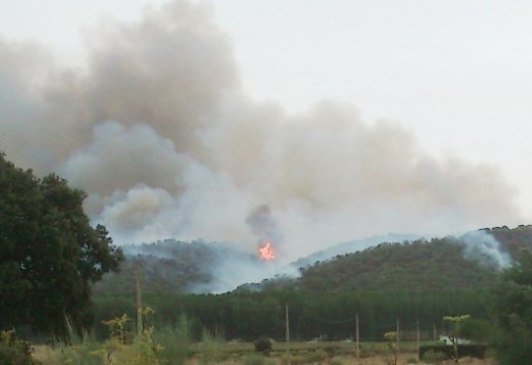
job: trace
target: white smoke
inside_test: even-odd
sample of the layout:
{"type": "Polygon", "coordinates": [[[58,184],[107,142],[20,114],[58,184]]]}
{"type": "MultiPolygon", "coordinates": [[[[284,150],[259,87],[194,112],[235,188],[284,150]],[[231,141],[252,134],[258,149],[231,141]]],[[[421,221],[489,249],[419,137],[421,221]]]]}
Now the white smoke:
{"type": "Polygon", "coordinates": [[[86,67],[65,69],[54,64],[53,57],[38,45],[0,42],[0,147],[17,165],[34,168],[37,173],[57,172],[88,193],[86,208],[93,221],[105,224],[118,243],[135,243],[171,237],[183,240],[198,239],[232,242],[251,251],[256,249],[256,237],[246,224],[246,219],[261,203],[268,206],[283,237],[286,261],[341,241],[388,232],[430,234],[464,231],[478,227],[518,223],[520,218],[514,202],[515,192],[496,167],[471,164],[463,160],[431,157],[420,147],[413,134],[396,123],[363,121],[354,106],[330,101],[321,102],[300,115],[287,115],[280,104],[256,102],[248,98],[241,86],[229,38],[214,24],[209,6],[178,0],[169,3],[160,9],[147,11],[140,22],[129,24],[106,24],[93,33],[88,42],[86,67]]]}
{"type": "Polygon", "coordinates": [[[469,232],[461,237],[464,244],[464,249],[463,254],[465,259],[477,262],[482,265],[488,267],[493,268],[500,271],[501,270],[509,267],[513,261],[510,255],[502,250],[499,242],[491,235],[481,230],[469,232]]]}

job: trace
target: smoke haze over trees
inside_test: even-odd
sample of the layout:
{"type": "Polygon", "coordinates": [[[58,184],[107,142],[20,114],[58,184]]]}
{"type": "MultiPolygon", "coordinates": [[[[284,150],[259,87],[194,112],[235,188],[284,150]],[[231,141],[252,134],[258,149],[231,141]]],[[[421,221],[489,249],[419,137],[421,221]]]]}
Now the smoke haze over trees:
{"type": "MultiPolygon", "coordinates": [[[[187,244],[168,241],[150,245],[133,246],[137,251],[137,255],[127,256],[123,271],[117,275],[111,274],[97,288],[97,318],[103,319],[127,313],[134,316],[135,291],[134,268],[139,268],[142,272],[145,303],[155,309],[156,320],[162,324],[174,323],[179,315],[185,313],[194,324],[195,337],[200,338],[202,329],[222,331],[227,337],[252,340],[263,334],[280,339],[284,336],[284,305],[289,302],[291,323],[294,338],[305,340],[327,335],[329,339],[345,339],[353,336],[355,313],[359,314],[361,322],[361,337],[367,340],[381,340],[384,333],[395,328],[396,318],[400,318],[404,339],[415,340],[417,323],[424,339],[433,340],[435,325],[438,335],[446,332],[441,323],[444,315],[466,313],[477,319],[487,320],[489,316],[489,299],[487,293],[496,284],[500,268],[496,260],[481,261],[468,259],[466,249],[473,231],[461,237],[449,237],[409,243],[382,243],[378,246],[339,256],[302,268],[300,278],[273,277],[260,283],[243,285],[233,291],[218,295],[194,295],[184,293],[198,283],[207,284],[219,278],[208,277],[209,272],[224,256],[216,252],[220,246],[201,244],[187,244]]],[[[511,252],[512,259],[520,261],[531,248],[532,226],[520,226],[513,229],[502,227],[477,231],[487,236],[498,237],[501,251],[511,252]]],[[[514,310],[506,304],[513,299],[504,293],[514,292],[515,288],[504,284],[498,286],[502,294],[499,299],[500,314],[507,320],[507,313],[514,310]]],[[[97,333],[104,335],[103,326],[97,326],[97,333]]],[[[243,256],[238,256],[239,261],[245,262],[243,256]]],[[[226,251],[226,257],[235,253],[226,251]]]]}
{"type": "Polygon", "coordinates": [[[234,58],[230,39],[218,28],[207,5],[178,0],[169,3],[158,10],[148,10],[139,22],[127,24],[107,22],[87,37],[87,61],[84,67],[71,68],[59,66],[43,45],[0,41],[0,146],[17,165],[34,169],[38,174],[57,173],[88,193],[84,208],[93,221],[105,224],[118,243],[137,243],[172,237],[185,240],[229,241],[255,251],[257,238],[245,221],[262,204],[268,205],[288,260],[340,241],[381,233],[446,233],[486,226],[522,223],[514,201],[514,190],[496,168],[486,165],[474,165],[457,158],[434,158],[420,148],[413,133],[390,121],[364,122],[355,106],[324,100],[300,115],[286,115],[281,104],[274,102],[257,103],[249,98],[240,83],[238,66],[234,58]]]}

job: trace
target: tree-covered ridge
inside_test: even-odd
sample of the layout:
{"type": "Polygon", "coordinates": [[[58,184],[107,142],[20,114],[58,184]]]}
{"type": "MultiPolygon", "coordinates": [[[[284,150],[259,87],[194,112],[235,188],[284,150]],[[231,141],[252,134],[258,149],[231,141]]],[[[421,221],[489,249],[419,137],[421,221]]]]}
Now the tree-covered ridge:
{"type": "Polygon", "coordinates": [[[5,159],[4,155],[0,153],[0,329],[26,325],[43,332],[63,336],[67,330],[67,322],[77,329],[89,326],[92,318],[90,308],[91,284],[101,279],[104,273],[117,270],[122,255],[121,250],[112,245],[112,241],[103,225],[92,228],[81,206],[85,195],[82,191],[70,188],[65,180],[55,175],[38,178],[34,176],[31,170],[24,171],[5,159]]]}
{"type": "Polygon", "coordinates": [[[228,262],[252,265],[261,265],[260,260],[254,255],[231,247],[222,243],[211,243],[200,241],[184,242],[171,239],[167,240],[144,244],[123,246],[125,256],[119,273],[110,273],[104,276],[103,280],[95,286],[95,292],[100,293],[110,292],[126,294],[135,292],[135,282],[136,272],[140,273],[145,287],[144,292],[162,292],[171,293],[194,292],[207,292],[218,287],[219,282],[222,278],[218,274],[222,269],[232,265],[228,262]]]}
{"type": "Polygon", "coordinates": [[[502,249],[508,252],[514,260],[520,260],[523,251],[528,251],[532,250],[532,225],[520,225],[517,227],[512,229],[507,227],[507,226],[491,228],[485,228],[480,231],[488,233],[501,243],[502,249]]]}
{"type": "Polygon", "coordinates": [[[367,290],[398,290],[413,291],[470,289],[489,286],[496,277],[496,271],[488,267],[484,267],[473,261],[466,260],[463,256],[463,247],[455,238],[445,238],[428,241],[416,241],[412,243],[384,243],[359,252],[338,256],[332,260],[324,262],[318,262],[309,267],[301,269],[301,277],[298,281],[298,286],[309,290],[330,291],[336,291],[360,289],[367,290]]]}
{"type": "Polygon", "coordinates": [[[214,246],[201,242],[195,242],[189,243],[172,240],[166,240],[149,244],[145,243],[137,246],[124,246],[125,259],[121,265],[120,273],[110,273],[104,277],[102,281],[95,286],[95,292],[100,293],[108,292],[119,293],[133,293],[136,286],[135,282],[136,272],[139,272],[145,287],[144,292],[167,292],[176,293],[190,291],[194,286],[209,283],[213,278],[207,267],[214,265],[218,259],[214,246]]]}
{"type": "MultiPolygon", "coordinates": [[[[465,249],[471,242],[464,239],[465,235],[458,238],[451,237],[396,243],[384,243],[359,251],[338,256],[300,268],[301,278],[276,277],[264,280],[259,284],[243,284],[238,290],[257,290],[292,286],[315,291],[370,290],[396,289],[410,291],[437,290],[456,290],[487,287],[494,279],[496,272],[494,268],[480,264],[481,254],[475,250],[465,255],[465,249]]],[[[212,274],[229,260],[254,266],[263,264],[253,256],[220,243],[193,242],[189,243],[172,240],[167,240],[148,244],[124,246],[125,256],[120,273],[108,273],[94,290],[101,295],[106,292],[121,293],[133,293],[135,289],[135,272],[140,271],[146,292],[170,292],[174,293],[195,292],[200,288],[207,290],[220,278],[212,274]]],[[[508,251],[515,260],[521,251],[532,247],[532,226],[520,226],[513,229],[505,227],[480,230],[472,233],[482,235],[484,239],[493,237],[499,240],[501,252],[508,251]]],[[[295,263],[305,263],[304,258],[295,263]]]]}

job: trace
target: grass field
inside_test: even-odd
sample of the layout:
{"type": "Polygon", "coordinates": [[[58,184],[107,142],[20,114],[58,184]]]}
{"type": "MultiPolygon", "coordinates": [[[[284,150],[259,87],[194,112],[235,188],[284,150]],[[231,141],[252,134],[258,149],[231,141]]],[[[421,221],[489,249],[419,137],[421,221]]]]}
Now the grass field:
{"type": "MultiPolygon", "coordinates": [[[[173,358],[156,359],[149,356],[150,348],[144,349],[148,352],[143,360],[142,351],[137,348],[133,351],[127,347],[132,345],[125,345],[120,351],[125,352],[127,356],[121,356],[119,351],[103,344],[94,343],[64,347],[35,346],[34,358],[44,365],[72,365],[145,364],[171,364],[200,365],[212,364],[231,365],[282,365],[286,364],[288,349],[290,353],[291,364],[368,365],[393,364],[393,354],[388,348],[387,343],[371,342],[365,342],[361,344],[360,358],[356,359],[355,343],[349,341],[333,342],[292,342],[289,347],[284,343],[274,343],[271,351],[268,357],[259,356],[255,351],[253,343],[231,341],[227,342],[193,343],[188,344],[185,355],[181,359],[173,358]]],[[[417,359],[417,344],[413,342],[406,342],[401,344],[401,350],[398,357],[397,365],[416,364],[430,364],[417,359]]],[[[474,365],[494,365],[494,361],[488,358],[483,360],[468,358],[462,358],[459,363],[474,365]]],[[[429,362],[433,364],[455,364],[452,360],[429,362]]]]}

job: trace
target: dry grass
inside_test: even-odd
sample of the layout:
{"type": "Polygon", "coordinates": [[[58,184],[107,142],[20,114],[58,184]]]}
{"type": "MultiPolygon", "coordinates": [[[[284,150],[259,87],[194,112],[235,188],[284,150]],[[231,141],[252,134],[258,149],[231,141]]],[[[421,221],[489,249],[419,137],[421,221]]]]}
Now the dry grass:
{"type": "MultiPolygon", "coordinates": [[[[347,342],[295,342],[290,345],[292,354],[302,354],[318,350],[323,349],[334,355],[321,363],[324,365],[331,364],[354,365],[386,365],[390,364],[391,356],[383,343],[366,343],[362,344],[362,358],[357,360],[355,356],[354,347],[353,343],[347,342]]],[[[217,364],[224,365],[241,365],[243,356],[254,352],[254,348],[252,343],[240,342],[225,342],[220,348],[223,360],[216,361],[217,364]]],[[[39,361],[44,365],[51,365],[62,364],[58,356],[57,349],[55,350],[47,346],[35,346],[34,358],[39,361]]],[[[419,365],[429,365],[420,361],[416,363],[417,355],[414,345],[405,344],[403,352],[399,356],[398,361],[398,365],[418,364],[419,365]]],[[[286,353],[286,347],[284,343],[274,343],[273,350],[274,350],[268,359],[277,365],[282,365],[281,357],[286,353]]],[[[465,365],[495,365],[496,363],[490,359],[483,360],[470,358],[462,358],[459,363],[465,365]]],[[[199,344],[193,344],[190,349],[195,354],[187,360],[186,365],[195,365],[199,364],[199,358],[198,353],[201,347],[199,344]]],[[[454,361],[449,360],[439,363],[442,365],[455,365],[454,361]]]]}
{"type": "MultiPolygon", "coordinates": [[[[390,356],[382,355],[378,355],[364,358],[357,360],[353,355],[339,355],[327,360],[322,363],[324,365],[335,363],[346,365],[388,365],[391,358],[390,356]]],[[[398,361],[398,365],[407,365],[411,364],[424,365],[433,365],[423,362],[413,362],[412,359],[416,359],[416,353],[404,353],[399,356],[398,361]]],[[[465,365],[495,365],[496,363],[490,359],[485,359],[483,360],[471,358],[461,358],[459,364],[465,365]]],[[[240,358],[232,358],[216,363],[222,365],[242,365],[240,358]]],[[[273,356],[269,359],[274,361],[276,365],[282,365],[282,362],[279,356],[273,356]]],[[[197,358],[191,358],[187,361],[187,365],[196,365],[199,363],[197,358]]],[[[448,360],[440,363],[440,365],[455,365],[454,360],[448,360]]]]}

